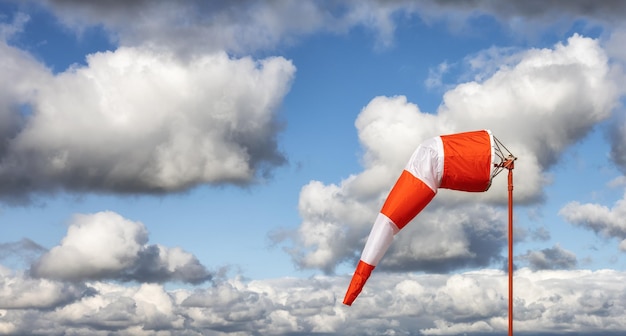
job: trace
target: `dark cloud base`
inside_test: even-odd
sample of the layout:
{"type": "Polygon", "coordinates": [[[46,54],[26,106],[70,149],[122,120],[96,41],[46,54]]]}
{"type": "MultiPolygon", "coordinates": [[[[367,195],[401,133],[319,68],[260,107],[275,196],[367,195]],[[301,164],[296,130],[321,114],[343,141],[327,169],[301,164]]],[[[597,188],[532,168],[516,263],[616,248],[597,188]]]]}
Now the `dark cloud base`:
{"type": "MultiPolygon", "coordinates": [[[[617,335],[623,336],[625,332],[608,332],[604,331],[592,332],[555,332],[545,333],[525,332],[521,332],[515,331],[515,325],[514,327],[514,335],[525,336],[619,336],[617,335]]],[[[462,333],[456,335],[481,336],[494,336],[507,335],[507,333],[462,333]]],[[[421,333],[417,335],[422,335],[421,333]]]]}

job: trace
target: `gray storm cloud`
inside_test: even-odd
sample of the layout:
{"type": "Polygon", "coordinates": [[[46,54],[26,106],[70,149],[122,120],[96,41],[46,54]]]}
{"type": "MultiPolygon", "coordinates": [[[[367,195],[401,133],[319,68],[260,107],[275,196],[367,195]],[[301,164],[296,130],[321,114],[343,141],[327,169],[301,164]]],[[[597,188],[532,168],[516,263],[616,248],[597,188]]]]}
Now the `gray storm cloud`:
{"type": "Polygon", "coordinates": [[[183,2],[157,1],[107,1],[45,0],[67,26],[78,28],[103,24],[122,45],[155,44],[166,44],[182,53],[204,50],[224,50],[239,52],[270,48],[285,42],[293,42],[298,37],[320,31],[343,32],[359,25],[372,29],[376,35],[378,45],[387,46],[392,45],[395,28],[394,15],[402,14],[419,16],[426,22],[443,19],[452,27],[462,25],[470,18],[482,15],[490,15],[512,30],[522,34],[533,28],[523,24],[523,20],[530,21],[535,25],[548,26],[581,18],[585,18],[594,22],[617,22],[626,14],[626,4],[618,0],[599,1],[589,0],[551,1],[534,0],[526,1],[497,1],[481,0],[463,1],[431,0],[418,2],[407,0],[386,1],[380,0],[356,1],[352,0],[340,1],[329,0],[312,2],[305,1],[261,2],[249,0],[231,1],[206,1],[196,0],[183,2]],[[128,25],[129,20],[137,24],[128,25]]]}
{"type": "Polygon", "coordinates": [[[101,280],[108,279],[124,281],[154,282],[158,283],[177,281],[198,284],[208,281],[212,276],[195,256],[179,248],[168,248],[158,245],[147,245],[148,235],[146,227],[141,223],[128,220],[113,212],[100,212],[94,214],[76,215],[68,227],[68,232],[59,245],[52,248],[33,263],[29,272],[35,277],[71,281],[101,280]]]}
{"type": "Polygon", "coordinates": [[[434,0],[428,2],[440,5],[445,8],[453,8],[455,7],[468,10],[478,10],[490,13],[498,17],[505,17],[516,16],[532,18],[535,17],[542,17],[547,19],[549,15],[570,15],[576,17],[581,17],[616,18],[626,13],[626,4],[618,0],[614,0],[604,1],[600,3],[592,0],[575,0],[566,2],[554,1],[531,0],[522,2],[514,1],[508,1],[494,2],[486,0],[475,0],[463,2],[450,1],[446,0],[434,0]]]}
{"type": "Polygon", "coordinates": [[[189,1],[181,2],[161,1],[88,1],[52,0],[46,2],[60,19],[62,23],[71,29],[79,31],[85,27],[103,25],[110,34],[111,38],[123,46],[147,45],[159,48],[164,47],[180,55],[190,55],[223,51],[240,55],[259,49],[269,49],[286,41],[293,40],[298,36],[330,27],[344,25],[330,15],[326,8],[313,2],[302,1],[261,2],[248,0],[232,1],[189,1]]]}

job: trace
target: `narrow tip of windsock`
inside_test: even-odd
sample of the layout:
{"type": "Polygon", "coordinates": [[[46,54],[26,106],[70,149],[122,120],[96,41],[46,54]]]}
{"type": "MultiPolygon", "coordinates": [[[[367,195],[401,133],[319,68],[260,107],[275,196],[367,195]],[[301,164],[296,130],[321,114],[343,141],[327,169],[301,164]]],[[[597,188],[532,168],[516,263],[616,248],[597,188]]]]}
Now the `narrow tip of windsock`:
{"type": "Polygon", "coordinates": [[[361,292],[363,288],[371,273],[375,266],[370,265],[360,260],[354,273],[350,284],[343,301],[344,304],[350,306],[361,292]]]}

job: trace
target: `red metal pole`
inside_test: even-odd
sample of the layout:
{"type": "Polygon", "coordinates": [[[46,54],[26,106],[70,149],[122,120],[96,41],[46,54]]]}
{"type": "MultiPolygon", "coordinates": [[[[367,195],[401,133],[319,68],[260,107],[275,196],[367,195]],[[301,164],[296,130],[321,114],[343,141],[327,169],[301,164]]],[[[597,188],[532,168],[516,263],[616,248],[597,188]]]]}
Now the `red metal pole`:
{"type": "Polygon", "coordinates": [[[509,288],[508,317],[508,336],[513,336],[513,261],[513,175],[514,161],[510,159],[504,164],[508,170],[508,230],[509,234],[508,245],[508,284],[509,288]]]}

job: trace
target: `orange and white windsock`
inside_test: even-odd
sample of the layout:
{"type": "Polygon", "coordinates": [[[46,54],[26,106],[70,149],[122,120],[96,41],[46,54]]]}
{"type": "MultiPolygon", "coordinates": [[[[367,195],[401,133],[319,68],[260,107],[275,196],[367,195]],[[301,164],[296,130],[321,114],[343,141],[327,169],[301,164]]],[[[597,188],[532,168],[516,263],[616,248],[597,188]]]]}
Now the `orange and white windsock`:
{"type": "Polygon", "coordinates": [[[484,192],[490,187],[495,161],[495,146],[492,133],[488,130],[477,131],[438,136],[425,141],[416,149],[387,198],[375,221],[344,299],[343,304],[351,305],[359,294],[370,275],[389,247],[395,235],[417,215],[435,196],[439,188],[473,192],[484,192]]]}

